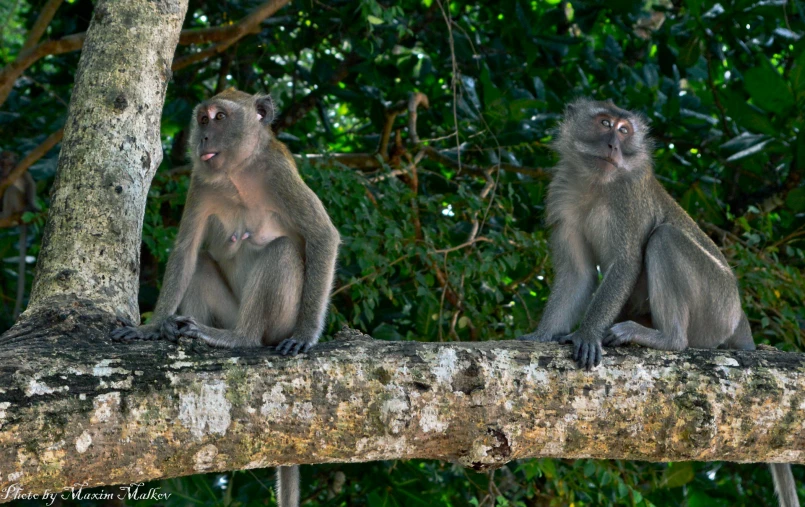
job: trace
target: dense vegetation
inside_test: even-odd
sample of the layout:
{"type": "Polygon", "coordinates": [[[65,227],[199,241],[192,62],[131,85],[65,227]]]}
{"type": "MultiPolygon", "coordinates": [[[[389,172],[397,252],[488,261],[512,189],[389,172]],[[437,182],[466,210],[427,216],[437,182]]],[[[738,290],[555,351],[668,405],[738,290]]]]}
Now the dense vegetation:
{"type": "MultiPolygon", "coordinates": [[[[382,339],[440,341],[509,339],[534,328],[544,306],[552,276],[543,217],[544,194],[555,156],[549,148],[553,129],[567,101],[580,95],[607,99],[648,114],[657,143],[655,172],[668,189],[724,250],[737,273],[756,340],[788,350],[805,350],[805,185],[805,14],[800,3],[780,1],[525,1],[476,2],[428,0],[295,0],[260,25],[259,33],[244,36],[222,52],[177,70],[169,88],[162,123],[165,157],[151,189],[143,234],[141,308],[146,319],[154,304],[187,189],[185,130],[195,103],[230,85],[250,92],[270,91],[283,112],[274,127],[296,155],[334,155],[300,158],[300,171],[326,205],[343,238],[328,333],[348,324],[382,339]],[[414,136],[403,105],[417,92],[426,95],[429,107],[419,106],[414,136]],[[380,143],[387,118],[393,119],[390,143],[380,143]]],[[[651,463],[545,459],[513,463],[487,475],[439,462],[391,462],[303,467],[303,496],[314,505],[685,505],[694,506],[771,505],[775,500],[766,467],[723,463],[651,463]]],[[[24,72],[0,111],[1,147],[24,157],[64,124],[79,51],[43,57],[24,72]]],[[[251,505],[270,495],[270,469],[165,481],[163,490],[175,493],[167,504],[251,505]]],[[[0,5],[2,65],[14,62],[44,0],[18,0],[0,5]]],[[[258,0],[191,1],[184,28],[216,27],[240,20],[262,2],[258,0]]],[[[15,293],[18,228],[0,229],[0,332],[10,326],[15,293]]],[[[56,147],[31,166],[43,211],[24,214],[31,227],[29,255],[36,258],[58,155],[56,147]]],[[[93,10],[91,0],[72,0],[61,5],[44,38],[55,39],[86,30],[93,10]]],[[[177,59],[195,54],[202,45],[178,47],[177,59]]],[[[29,263],[26,283],[30,286],[35,264],[29,263]]],[[[803,468],[794,467],[800,484],[805,483],[803,468]]]]}

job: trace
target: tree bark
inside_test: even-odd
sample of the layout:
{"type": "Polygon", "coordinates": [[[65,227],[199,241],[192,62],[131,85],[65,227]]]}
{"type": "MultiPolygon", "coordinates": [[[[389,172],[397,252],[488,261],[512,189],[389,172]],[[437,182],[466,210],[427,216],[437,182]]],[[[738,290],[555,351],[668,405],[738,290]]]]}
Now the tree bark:
{"type": "Polygon", "coordinates": [[[76,81],[70,104],[46,228],[28,311],[58,303],[65,304],[64,293],[89,301],[113,315],[118,312],[138,321],[139,254],[145,202],[152,178],[162,159],[159,125],[166,89],[171,76],[171,65],[188,0],[102,0],[96,4],[76,74],[76,81]]]}
{"type": "Polygon", "coordinates": [[[334,341],[318,345],[308,355],[279,357],[271,349],[219,350],[195,342],[112,344],[103,341],[107,330],[95,327],[92,310],[78,305],[72,310],[40,309],[39,319],[59,323],[47,333],[21,327],[0,345],[0,493],[16,485],[32,493],[80,484],[91,486],[127,483],[207,472],[292,464],[422,458],[456,461],[476,469],[496,468],[511,460],[534,457],[609,458],[657,461],[704,460],[805,463],[805,356],[791,352],[699,350],[671,353],[637,348],[608,349],[602,367],[589,373],[575,368],[567,346],[508,341],[446,344],[376,341],[354,330],[342,330],[334,341]],[[76,343],[68,335],[78,333],[93,339],[76,343]]]}

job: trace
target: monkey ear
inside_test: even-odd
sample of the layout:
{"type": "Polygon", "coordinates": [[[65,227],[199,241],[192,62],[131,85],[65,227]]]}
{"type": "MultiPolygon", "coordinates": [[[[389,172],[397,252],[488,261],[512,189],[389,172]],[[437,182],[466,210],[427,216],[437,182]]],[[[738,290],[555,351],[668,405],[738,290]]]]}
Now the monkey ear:
{"type": "Polygon", "coordinates": [[[256,112],[262,125],[269,125],[273,122],[275,115],[275,108],[273,100],[270,95],[262,95],[256,97],[255,108],[256,108],[256,112]]]}

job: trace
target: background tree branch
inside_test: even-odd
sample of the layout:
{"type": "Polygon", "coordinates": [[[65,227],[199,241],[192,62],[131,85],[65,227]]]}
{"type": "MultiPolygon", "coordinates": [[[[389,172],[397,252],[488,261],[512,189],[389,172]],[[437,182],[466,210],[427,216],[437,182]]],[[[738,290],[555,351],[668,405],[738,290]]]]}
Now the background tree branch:
{"type": "MultiPolygon", "coordinates": [[[[46,41],[40,44],[36,44],[52,18],[61,1],[50,0],[43,9],[23,48],[18,55],[15,61],[0,71],[0,107],[4,103],[18,78],[35,62],[48,55],[56,55],[81,49],[87,33],[72,34],[57,40],[46,41]]],[[[268,0],[250,14],[234,24],[206,29],[192,29],[182,31],[179,44],[183,45],[219,42],[211,48],[174,60],[173,70],[177,70],[222,52],[243,37],[259,29],[259,24],[289,2],[291,0],[268,0]]]]}

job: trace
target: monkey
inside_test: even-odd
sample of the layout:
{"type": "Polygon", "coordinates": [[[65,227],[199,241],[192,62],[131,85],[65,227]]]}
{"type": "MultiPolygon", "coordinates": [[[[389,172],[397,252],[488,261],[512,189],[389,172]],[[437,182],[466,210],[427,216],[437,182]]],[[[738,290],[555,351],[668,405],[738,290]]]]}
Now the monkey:
{"type": "MultiPolygon", "coordinates": [[[[2,207],[0,207],[0,218],[6,218],[18,213],[29,211],[36,211],[40,209],[36,201],[36,185],[29,172],[25,171],[22,175],[15,180],[5,191],[2,195],[2,207]]],[[[19,250],[16,299],[13,314],[15,321],[21,312],[25,289],[25,278],[27,247],[27,224],[20,222],[19,250]]],[[[3,151],[0,155],[0,180],[6,180],[17,164],[17,157],[13,152],[3,151]]]]}
{"type": "MultiPolygon", "coordinates": [[[[168,261],[161,290],[150,323],[138,327],[126,325],[113,331],[112,340],[164,339],[175,340],[180,334],[220,347],[247,347],[274,346],[281,355],[304,353],[317,343],[323,329],[333,281],[340,236],[321,201],[301,178],[289,149],[275,138],[270,127],[275,115],[274,103],[269,95],[252,95],[230,88],[195,107],[188,142],[192,164],[191,181],[175,244],[168,261]]],[[[297,465],[278,468],[278,505],[289,507],[299,505],[299,471],[297,465]]]]}
{"type": "MultiPolygon", "coordinates": [[[[602,362],[602,347],[634,343],[654,349],[677,351],[690,347],[755,350],[748,318],[742,309],[736,278],[718,247],[660,184],[653,174],[653,142],[649,137],[648,119],[642,114],[621,109],[613,103],[579,99],[568,105],[553,147],[561,157],[549,187],[546,203],[547,224],[551,227],[550,245],[556,277],[543,315],[535,331],[519,338],[523,340],[573,344],[572,356],[580,367],[589,370],[602,362]],[[604,276],[598,284],[599,272],[604,276]]],[[[785,507],[800,506],[789,464],[770,464],[779,503],[785,507]]]]}

